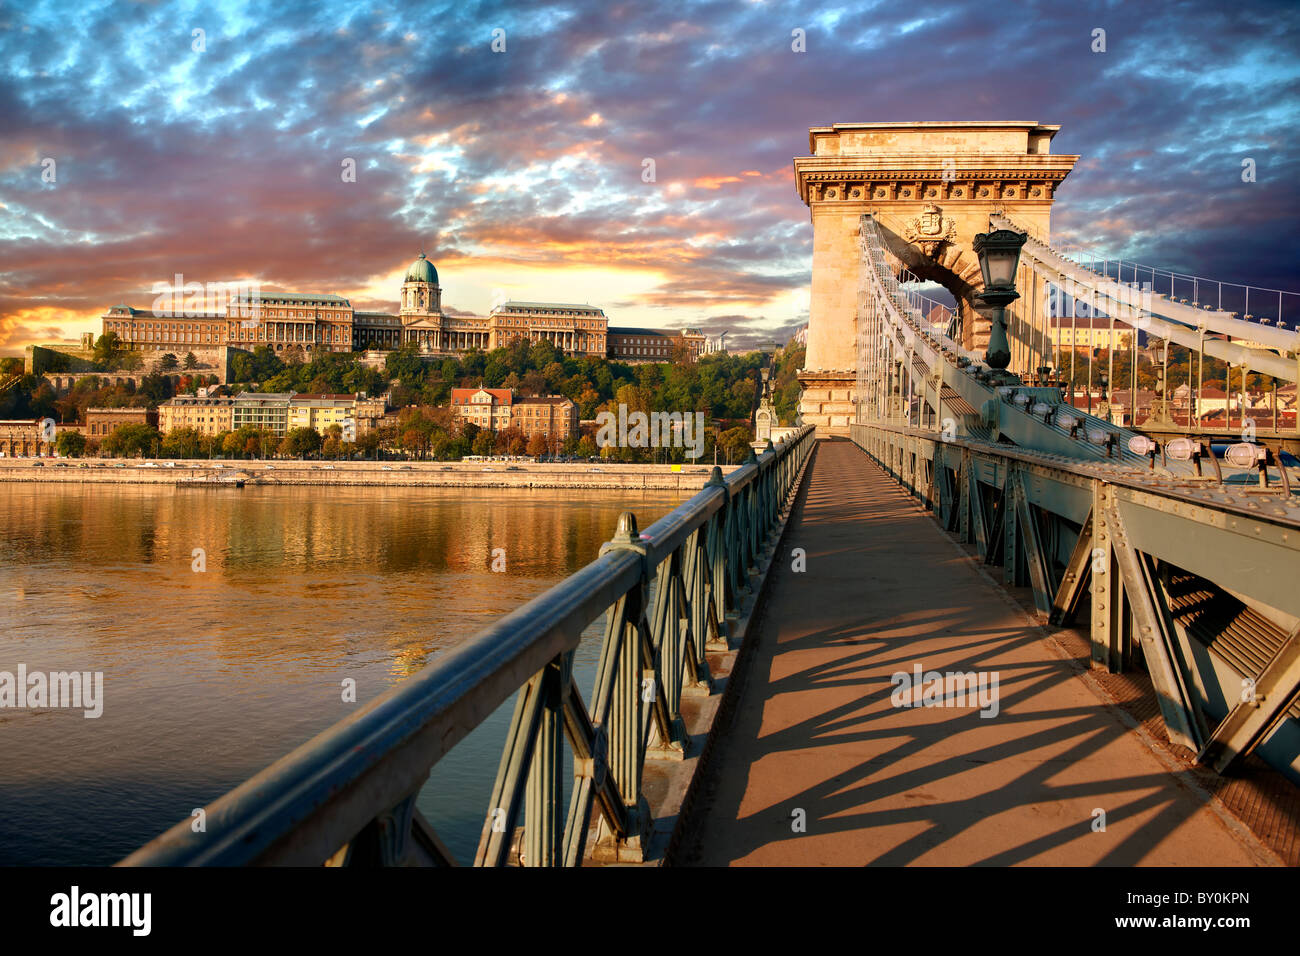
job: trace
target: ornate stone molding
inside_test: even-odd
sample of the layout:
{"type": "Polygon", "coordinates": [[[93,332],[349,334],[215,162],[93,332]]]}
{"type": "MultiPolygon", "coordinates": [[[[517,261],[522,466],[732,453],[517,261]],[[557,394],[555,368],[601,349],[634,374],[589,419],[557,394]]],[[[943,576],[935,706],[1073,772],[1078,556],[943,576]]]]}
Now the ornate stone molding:
{"type": "Polygon", "coordinates": [[[919,215],[907,221],[905,225],[904,239],[922,250],[926,256],[934,257],[940,246],[956,239],[956,222],[950,217],[944,218],[941,207],[933,203],[926,203],[919,215]]]}
{"type": "Polygon", "coordinates": [[[961,171],[956,178],[941,171],[910,172],[889,174],[852,172],[826,173],[808,173],[800,178],[800,192],[806,202],[897,202],[912,203],[929,200],[983,202],[1006,200],[1052,202],[1055,190],[1065,174],[1053,171],[1026,173],[1021,171],[985,172],[961,171]]]}

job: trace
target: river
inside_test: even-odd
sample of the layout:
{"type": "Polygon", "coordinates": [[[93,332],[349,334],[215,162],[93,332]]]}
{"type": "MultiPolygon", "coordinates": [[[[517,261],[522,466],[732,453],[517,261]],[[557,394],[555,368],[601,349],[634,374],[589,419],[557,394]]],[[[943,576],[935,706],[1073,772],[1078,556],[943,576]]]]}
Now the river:
{"type": "MultiPolygon", "coordinates": [[[[420,668],[436,656],[594,559],[624,509],[634,511],[642,529],[684,499],[670,492],[584,492],[514,489],[252,487],[214,490],[148,486],[0,484],[0,672],[102,671],[103,715],[88,719],[80,709],[0,707],[0,865],[110,865],[420,668]],[[355,679],[357,703],[343,701],[346,678],[355,679]],[[493,549],[504,548],[505,571],[492,571],[493,549]]],[[[461,862],[473,859],[510,711],[509,702],[437,765],[417,804],[461,862]]],[[[593,623],[574,670],[586,698],[593,678],[600,622],[593,623]]]]}

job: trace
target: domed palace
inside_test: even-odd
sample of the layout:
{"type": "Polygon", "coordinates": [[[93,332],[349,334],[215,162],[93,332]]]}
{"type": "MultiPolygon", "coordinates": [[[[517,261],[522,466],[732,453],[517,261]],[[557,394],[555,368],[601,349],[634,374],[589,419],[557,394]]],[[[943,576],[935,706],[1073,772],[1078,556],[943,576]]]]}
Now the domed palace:
{"type": "Polygon", "coordinates": [[[102,333],[115,333],[126,349],[180,353],[233,348],[249,350],[264,346],[278,352],[356,352],[393,349],[411,343],[427,354],[455,354],[473,349],[492,350],[517,339],[550,341],[568,354],[634,361],[668,361],[679,344],[685,344],[693,359],[704,349],[705,337],[698,332],[610,328],[602,308],[564,303],[509,301],[493,308],[488,316],[444,313],[438,271],[422,251],[403,274],[398,314],[354,310],[349,299],[329,293],[263,293],[255,289],[222,291],[220,300],[205,299],[201,286],[159,296],[149,310],[118,304],[102,315],[102,333]]]}

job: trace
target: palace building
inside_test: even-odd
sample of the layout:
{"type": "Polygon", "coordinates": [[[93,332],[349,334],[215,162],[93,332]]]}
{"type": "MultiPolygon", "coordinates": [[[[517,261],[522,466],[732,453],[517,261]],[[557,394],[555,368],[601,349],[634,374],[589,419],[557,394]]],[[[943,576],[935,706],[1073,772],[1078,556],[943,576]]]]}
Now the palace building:
{"type": "Polygon", "coordinates": [[[392,350],[412,343],[425,352],[454,354],[474,349],[489,351],[521,338],[529,342],[549,341],[568,354],[633,361],[665,361],[672,358],[675,345],[683,343],[691,360],[698,359],[706,340],[699,332],[610,328],[603,310],[590,305],[511,301],[495,306],[487,317],[443,312],[439,276],[434,266],[422,252],[404,274],[398,314],[356,311],[347,298],[332,294],[302,293],[241,293],[232,295],[224,311],[183,314],[189,310],[141,310],[120,303],[102,315],[102,334],[115,333],[125,349],[176,352],[227,347],[250,350],[264,345],[277,353],[300,348],[304,353],[392,350]]]}

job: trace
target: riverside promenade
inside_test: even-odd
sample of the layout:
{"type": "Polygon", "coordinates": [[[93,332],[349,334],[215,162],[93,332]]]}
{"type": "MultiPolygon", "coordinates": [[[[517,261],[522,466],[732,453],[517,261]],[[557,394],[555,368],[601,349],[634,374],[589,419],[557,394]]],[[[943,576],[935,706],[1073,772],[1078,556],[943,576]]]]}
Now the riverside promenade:
{"type": "Polygon", "coordinates": [[[1082,656],[1062,631],[1051,635],[854,444],[820,441],[783,543],[765,609],[730,687],[729,716],[717,727],[676,865],[1271,865],[1281,860],[1198,783],[1190,764],[1116,706],[1086,667],[1086,630],[1082,656]],[[893,674],[912,674],[918,664],[923,672],[997,674],[997,714],[982,718],[979,706],[895,706],[893,674]],[[789,549],[806,550],[806,571],[793,570],[789,549]]]}

